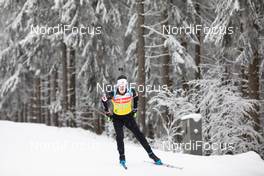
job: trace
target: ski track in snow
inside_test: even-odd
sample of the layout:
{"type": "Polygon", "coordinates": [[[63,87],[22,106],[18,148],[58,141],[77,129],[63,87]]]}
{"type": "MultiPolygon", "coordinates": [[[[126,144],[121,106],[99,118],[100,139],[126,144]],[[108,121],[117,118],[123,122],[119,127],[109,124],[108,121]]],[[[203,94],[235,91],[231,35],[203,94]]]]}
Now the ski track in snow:
{"type": "Polygon", "coordinates": [[[161,166],[157,166],[146,163],[149,159],[143,148],[137,145],[129,143],[125,144],[128,171],[119,165],[118,157],[118,153],[116,149],[116,144],[114,140],[103,135],[99,136],[85,130],[81,129],[49,127],[42,124],[17,123],[6,121],[0,121],[0,176],[87,176],[181,176],[264,176],[264,161],[254,152],[249,152],[233,156],[229,155],[223,156],[196,156],[185,154],[178,154],[156,150],[156,154],[161,158],[163,162],[184,168],[181,170],[173,168],[168,168],[161,166]]]}

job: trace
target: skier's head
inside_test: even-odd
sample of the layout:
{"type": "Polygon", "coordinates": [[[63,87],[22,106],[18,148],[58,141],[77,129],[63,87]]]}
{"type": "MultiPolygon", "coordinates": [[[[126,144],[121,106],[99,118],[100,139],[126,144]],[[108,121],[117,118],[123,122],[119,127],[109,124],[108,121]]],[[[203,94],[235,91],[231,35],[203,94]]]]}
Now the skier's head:
{"type": "Polygon", "coordinates": [[[117,80],[117,86],[119,93],[124,94],[126,90],[128,84],[127,77],[123,75],[122,75],[118,77],[117,80]]]}

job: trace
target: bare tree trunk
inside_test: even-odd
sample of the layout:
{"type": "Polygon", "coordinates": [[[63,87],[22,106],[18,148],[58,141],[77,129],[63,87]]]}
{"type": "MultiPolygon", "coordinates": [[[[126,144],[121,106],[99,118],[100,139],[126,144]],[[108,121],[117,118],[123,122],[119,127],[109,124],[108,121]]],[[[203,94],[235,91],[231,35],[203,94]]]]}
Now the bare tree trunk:
{"type": "MultiPolygon", "coordinates": [[[[182,70],[182,78],[181,83],[182,81],[182,86],[183,90],[187,91],[188,89],[189,91],[189,87],[187,82],[189,81],[186,79],[186,70],[183,65],[182,70]]],[[[185,33],[182,40],[182,43],[181,43],[183,47],[187,50],[187,42],[185,36],[186,38],[185,33]]]]}
{"type": "Polygon", "coordinates": [[[24,104],[24,122],[28,122],[28,115],[29,117],[28,110],[28,105],[26,104],[24,104]]]}
{"type": "MultiPolygon", "coordinates": [[[[248,88],[249,98],[257,100],[260,100],[260,83],[259,74],[260,60],[259,56],[258,51],[256,51],[254,52],[253,61],[249,64],[248,79],[248,88]]],[[[252,110],[251,115],[255,123],[255,129],[258,130],[260,129],[260,109],[259,105],[255,105],[255,111],[253,111],[252,110]]]]}
{"type": "MultiPolygon", "coordinates": [[[[251,59],[251,61],[248,67],[248,94],[249,98],[257,100],[260,100],[260,73],[259,75],[260,69],[260,62],[261,58],[259,53],[259,32],[254,23],[254,20],[252,19],[252,15],[250,15],[250,6],[249,2],[245,1],[241,1],[241,8],[243,8],[241,22],[241,31],[245,33],[250,42],[253,53],[253,55],[251,59]]],[[[259,105],[255,105],[255,109],[250,112],[251,116],[253,119],[255,123],[254,127],[255,131],[260,129],[260,109],[259,105]]]]}
{"type": "MultiPolygon", "coordinates": [[[[173,82],[170,76],[171,74],[171,68],[172,62],[168,47],[164,46],[162,48],[162,54],[164,55],[162,58],[162,84],[167,86],[169,91],[173,90],[172,89],[172,84],[173,82]]],[[[171,2],[165,1],[162,2],[161,23],[161,28],[165,35],[168,35],[168,33],[165,29],[164,32],[163,29],[163,28],[167,28],[169,24],[169,16],[168,12],[170,3],[171,2]]],[[[169,112],[168,108],[166,106],[163,111],[162,116],[164,119],[166,123],[167,123],[173,119],[173,117],[169,112]]],[[[163,37],[162,39],[162,43],[165,43],[166,38],[163,37]]],[[[150,129],[154,129],[150,126],[149,127],[150,129]]],[[[149,135],[153,137],[154,137],[154,135],[149,135]]],[[[149,133],[151,134],[151,132],[149,133]]]]}
{"type": "Polygon", "coordinates": [[[101,118],[96,118],[95,121],[95,130],[96,134],[102,134],[103,130],[102,132],[101,123],[101,118]]]}
{"type": "Polygon", "coordinates": [[[34,87],[35,83],[33,78],[32,83],[32,87],[30,100],[29,111],[30,117],[29,122],[36,122],[34,118],[35,118],[35,106],[34,108],[35,104],[35,89],[34,87]]]}
{"type": "Polygon", "coordinates": [[[40,77],[38,74],[35,79],[35,98],[34,96],[35,100],[35,118],[37,119],[37,123],[42,123],[43,120],[42,120],[41,101],[41,82],[40,77]]]}
{"type": "MultiPolygon", "coordinates": [[[[69,113],[71,119],[69,120],[67,120],[67,125],[71,126],[72,127],[76,127],[76,120],[75,122],[76,116],[76,74],[75,65],[76,53],[75,49],[71,46],[65,46],[66,54],[67,54],[65,60],[66,63],[62,67],[66,66],[66,72],[64,73],[66,77],[68,76],[66,83],[65,81],[66,86],[64,85],[66,89],[66,95],[69,98],[64,100],[68,103],[68,104],[64,106],[69,106],[63,110],[68,110],[72,113],[70,115],[69,113]],[[67,59],[68,57],[68,61],[67,59]]],[[[75,6],[76,4],[75,8],[70,15],[71,19],[78,18],[79,14],[80,0],[74,0],[75,6]]],[[[78,20],[75,20],[74,24],[71,24],[76,27],[78,26],[78,20]]]]}
{"type": "MultiPolygon", "coordinates": [[[[248,88],[247,83],[248,77],[246,71],[247,71],[247,67],[246,65],[242,63],[240,73],[241,78],[240,87],[241,92],[243,97],[248,97],[248,88]]],[[[240,13],[242,13],[240,23],[240,32],[243,33],[246,29],[247,14],[246,14],[245,10],[240,13]]],[[[240,5],[246,7],[246,5],[245,1],[242,1],[240,5]]],[[[243,52],[244,48],[240,48],[240,52],[243,52]]]]}
{"type": "MultiPolygon", "coordinates": [[[[195,62],[198,70],[197,71],[195,75],[195,79],[201,79],[201,71],[200,67],[201,61],[201,43],[202,41],[201,36],[201,32],[202,31],[198,30],[196,35],[198,40],[199,44],[196,44],[195,47],[195,62]]],[[[195,20],[196,25],[201,25],[201,19],[200,14],[201,16],[200,9],[200,3],[199,5],[200,1],[198,0],[197,1],[195,6],[196,14],[197,12],[195,20]]]]}
{"type": "MultiPolygon", "coordinates": [[[[53,103],[57,100],[56,95],[57,97],[58,83],[58,71],[56,66],[54,66],[52,71],[51,80],[51,93],[50,91],[51,100],[50,98],[51,103],[53,103]]],[[[58,126],[59,125],[58,120],[58,113],[56,112],[52,112],[51,115],[51,125],[56,126],[58,126]]]]}
{"type": "Polygon", "coordinates": [[[25,122],[25,107],[24,103],[22,103],[21,108],[21,122],[25,122]]]}
{"type": "MultiPolygon", "coordinates": [[[[163,85],[167,85],[169,89],[171,88],[172,84],[172,80],[170,79],[170,75],[171,57],[170,58],[168,47],[163,46],[162,48],[163,52],[164,55],[162,59],[163,62],[162,67],[162,79],[163,85]]],[[[162,24],[161,22],[162,28],[165,27],[167,28],[168,24],[168,14],[169,2],[165,1],[162,5],[163,6],[161,20],[162,21],[164,22],[162,24]]],[[[162,43],[164,43],[166,39],[164,38],[162,38],[162,43]]],[[[168,35],[167,31],[165,30],[164,29],[165,35],[168,35]]]]}
{"type": "Polygon", "coordinates": [[[138,111],[138,119],[140,119],[142,128],[144,134],[146,134],[146,124],[145,126],[146,115],[145,110],[146,112],[145,101],[146,101],[145,94],[145,51],[144,46],[145,48],[144,33],[144,26],[143,28],[144,22],[144,0],[138,0],[137,3],[137,12],[138,16],[137,27],[137,39],[138,37],[137,45],[137,49],[138,69],[138,86],[140,86],[144,88],[144,90],[139,92],[138,111]]]}
{"type": "MultiPolygon", "coordinates": [[[[166,55],[164,57],[163,55],[162,62],[163,60],[162,69],[162,79],[163,85],[167,85],[169,89],[171,88],[172,84],[172,80],[170,78],[170,74],[171,58],[169,54],[169,52],[168,47],[163,46],[162,48],[163,52],[162,54],[166,55]]],[[[162,5],[163,6],[161,20],[162,21],[164,22],[162,24],[161,22],[162,28],[165,27],[167,28],[168,24],[168,10],[169,2],[165,1],[162,5]]],[[[165,35],[168,35],[167,31],[165,29],[164,31],[165,35]]],[[[162,43],[164,43],[166,39],[164,38],[162,38],[162,43]]]]}
{"type": "Polygon", "coordinates": [[[41,94],[41,123],[43,123],[47,124],[46,111],[46,107],[47,109],[46,104],[47,106],[46,101],[47,103],[46,99],[47,97],[46,95],[46,91],[47,87],[45,78],[42,78],[40,83],[41,85],[41,90],[40,88],[41,94]]]}
{"type": "Polygon", "coordinates": [[[248,88],[246,81],[247,83],[248,78],[246,72],[246,67],[245,65],[241,65],[241,71],[240,69],[241,73],[240,74],[241,78],[240,89],[243,97],[248,97],[248,91],[247,86],[248,88]]]}
{"type": "Polygon", "coordinates": [[[70,110],[72,114],[74,119],[70,121],[70,126],[75,127],[76,127],[75,121],[76,115],[76,78],[75,61],[75,52],[74,48],[70,47],[69,50],[69,68],[68,66],[69,74],[69,110],[70,110]]]}
{"type": "MultiPolygon", "coordinates": [[[[62,103],[61,101],[62,107],[62,116],[64,116],[68,109],[68,95],[67,97],[68,93],[67,94],[68,90],[68,81],[67,72],[68,74],[67,65],[67,48],[66,44],[62,42],[61,45],[61,55],[62,77],[62,88],[61,86],[62,92],[62,103]]],[[[60,121],[60,126],[62,125],[60,121]]]]}
{"type": "MultiPolygon", "coordinates": [[[[181,79],[182,85],[182,89],[186,91],[189,89],[187,82],[188,82],[188,81],[186,77],[186,70],[184,66],[182,66],[182,81],[181,79]]],[[[186,50],[187,52],[188,48],[187,37],[185,33],[183,33],[181,37],[181,44],[186,50]]],[[[187,11],[187,2],[182,2],[184,3],[183,5],[184,11],[187,11]]]]}
{"type": "Polygon", "coordinates": [[[20,110],[18,112],[18,122],[23,122],[23,103],[22,103],[18,106],[20,106],[20,110]]]}
{"type": "Polygon", "coordinates": [[[51,103],[51,95],[50,97],[51,89],[51,78],[50,73],[47,78],[47,84],[46,88],[47,86],[46,96],[47,100],[46,105],[46,123],[47,125],[51,125],[51,120],[50,111],[49,107],[51,103]]]}

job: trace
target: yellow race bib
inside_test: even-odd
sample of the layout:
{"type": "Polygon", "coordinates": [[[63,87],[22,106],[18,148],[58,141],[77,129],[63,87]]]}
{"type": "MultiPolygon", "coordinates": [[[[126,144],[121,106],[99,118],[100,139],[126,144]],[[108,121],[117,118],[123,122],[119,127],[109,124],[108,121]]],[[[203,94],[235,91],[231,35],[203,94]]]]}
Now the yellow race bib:
{"type": "Polygon", "coordinates": [[[126,95],[116,95],[116,96],[112,98],[113,108],[113,110],[114,114],[121,115],[125,115],[129,114],[132,110],[132,104],[133,96],[132,96],[128,93],[124,94],[126,95]]]}

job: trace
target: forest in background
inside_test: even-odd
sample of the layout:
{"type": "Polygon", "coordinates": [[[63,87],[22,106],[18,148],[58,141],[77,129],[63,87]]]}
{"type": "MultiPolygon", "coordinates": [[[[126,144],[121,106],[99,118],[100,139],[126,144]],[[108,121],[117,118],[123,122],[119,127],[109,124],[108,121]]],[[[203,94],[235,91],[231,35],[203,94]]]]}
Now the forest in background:
{"type": "Polygon", "coordinates": [[[140,93],[138,115],[137,120],[144,134],[155,141],[165,141],[176,142],[181,140],[181,130],[178,122],[182,116],[191,113],[201,113],[203,120],[203,140],[211,143],[216,142],[220,143],[231,142],[235,144],[235,151],[210,151],[205,154],[232,154],[253,150],[264,156],[264,107],[264,1],[258,0],[79,0],[0,0],[0,119],[21,122],[43,123],[53,126],[60,126],[81,127],[102,134],[114,135],[111,123],[107,121],[101,113],[102,109],[100,102],[101,92],[97,92],[97,83],[114,84],[117,77],[121,74],[127,75],[130,82],[135,82],[139,85],[151,85],[155,87],[162,85],[169,85],[169,91],[149,92],[140,93]],[[100,34],[93,34],[81,35],[71,32],[46,34],[37,34],[31,31],[32,26],[55,26],[59,24],[67,24],[71,28],[85,26],[103,29],[100,34]],[[199,32],[195,34],[185,33],[177,35],[164,31],[164,26],[186,27],[192,25],[201,25],[207,27],[233,27],[233,34],[219,33],[215,34],[199,32]]]}

